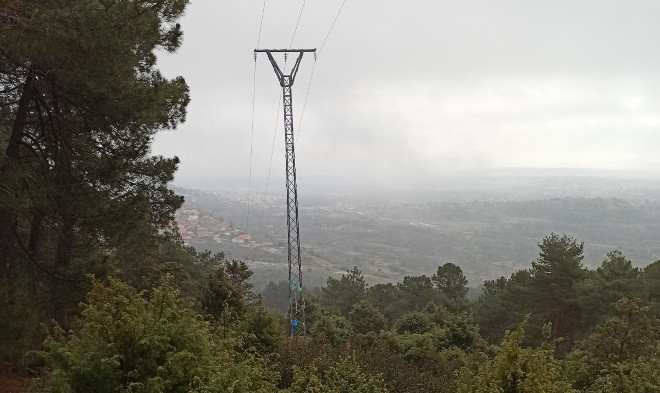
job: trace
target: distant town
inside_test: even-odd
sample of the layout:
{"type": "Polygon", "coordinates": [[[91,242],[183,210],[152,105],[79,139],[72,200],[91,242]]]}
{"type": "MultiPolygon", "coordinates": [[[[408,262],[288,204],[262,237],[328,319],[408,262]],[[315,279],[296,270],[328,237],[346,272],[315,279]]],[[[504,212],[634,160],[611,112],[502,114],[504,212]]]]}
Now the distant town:
{"type": "Polygon", "coordinates": [[[258,242],[252,238],[252,235],[234,226],[233,222],[226,221],[221,218],[217,218],[208,211],[201,211],[195,208],[185,208],[178,211],[176,215],[176,221],[179,233],[185,245],[202,242],[210,239],[221,245],[223,244],[249,248],[257,248],[272,254],[278,255],[282,255],[286,249],[284,246],[277,247],[273,242],[269,241],[258,242]]]}
{"type": "MultiPolygon", "coordinates": [[[[432,275],[439,265],[450,262],[460,266],[472,285],[479,285],[485,280],[509,275],[516,270],[528,267],[538,256],[537,242],[550,233],[568,233],[585,243],[585,265],[591,268],[598,267],[609,251],[619,250],[637,266],[644,266],[660,258],[657,239],[660,234],[660,183],[639,179],[580,177],[503,178],[500,183],[449,187],[441,193],[418,193],[403,197],[394,195],[363,198],[344,195],[305,195],[299,208],[303,264],[308,282],[323,285],[329,274],[337,276],[356,265],[371,283],[400,281],[404,276],[432,275]]],[[[248,194],[237,192],[214,192],[174,188],[186,201],[175,217],[184,243],[198,249],[224,253],[227,258],[245,260],[263,281],[286,279],[287,243],[285,199],[283,195],[248,194]]]]}

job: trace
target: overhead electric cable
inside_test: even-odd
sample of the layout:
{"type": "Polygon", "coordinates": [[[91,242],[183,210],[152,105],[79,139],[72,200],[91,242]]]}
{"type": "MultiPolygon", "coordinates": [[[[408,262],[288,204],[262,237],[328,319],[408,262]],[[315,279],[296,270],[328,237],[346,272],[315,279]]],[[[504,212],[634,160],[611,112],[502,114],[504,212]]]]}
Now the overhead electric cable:
{"type": "MultiPolygon", "coordinates": [[[[252,106],[251,135],[250,144],[249,170],[248,189],[247,204],[246,227],[246,232],[249,233],[250,204],[251,200],[251,187],[252,169],[253,153],[254,135],[256,88],[257,59],[256,53],[254,55],[253,85],[252,106]]],[[[266,0],[263,1],[263,2],[256,46],[258,48],[260,43],[260,39],[262,31],[264,16],[265,12],[266,0]]]]}
{"type": "Polygon", "coordinates": [[[250,145],[249,170],[248,188],[247,205],[246,230],[247,233],[249,233],[250,202],[251,196],[251,186],[252,168],[253,152],[254,130],[255,109],[256,91],[256,74],[257,70],[256,59],[256,55],[254,59],[253,84],[252,107],[251,136],[250,145]]]}
{"type": "Polygon", "coordinates": [[[289,46],[289,48],[291,48],[296,35],[297,30],[300,22],[303,11],[305,6],[306,0],[303,0],[303,1],[294,30],[289,46]]]}
{"type": "Polygon", "coordinates": [[[313,77],[316,64],[316,59],[315,59],[311,72],[307,87],[304,101],[298,126],[296,133],[296,140],[299,140],[300,131],[302,127],[302,124],[304,117],[305,110],[310,90],[313,77]]]}
{"type": "Polygon", "coordinates": [[[259,28],[257,41],[256,48],[259,48],[261,33],[262,33],[262,29],[264,17],[265,12],[266,0],[264,0],[263,3],[260,21],[260,25],[259,28]]]}
{"type": "MultiPolygon", "coordinates": [[[[275,125],[275,129],[273,137],[273,141],[271,149],[271,159],[270,157],[265,193],[266,195],[269,189],[269,185],[270,177],[272,169],[272,163],[274,152],[275,143],[277,134],[277,128],[279,116],[279,112],[281,107],[281,103],[278,98],[278,104],[277,119],[275,125]]],[[[298,15],[295,27],[288,47],[291,48],[293,44],[301,19],[306,4],[306,0],[303,0],[300,11],[298,15]]],[[[263,217],[265,208],[263,205],[261,211],[261,216],[259,230],[259,235],[261,235],[263,231],[263,217]]],[[[286,70],[287,61],[287,57],[285,55],[284,62],[284,70],[286,70]]],[[[307,90],[307,96],[309,93],[309,84],[307,90]]],[[[303,107],[303,113],[304,111],[304,105],[303,107]]],[[[305,104],[307,97],[306,95],[305,104]]],[[[299,131],[296,137],[297,138],[299,131]]],[[[311,78],[310,81],[311,84],[311,78]]]]}
{"type": "Polygon", "coordinates": [[[332,24],[318,52],[317,57],[322,52],[327,40],[331,33],[347,1],[348,0],[343,0],[338,12],[334,19],[332,24]]]}
{"type": "MultiPolygon", "coordinates": [[[[279,117],[281,105],[281,101],[278,101],[278,106],[276,119],[275,124],[275,130],[273,135],[273,139],[271,149],[271,154],[270,158],[268,171],[265,192],[265,194],[268,195],[270,177],[271,175],[272,163],[274,155],[275,144],[276,142],[277,130],[279,121],[279,117]]],[[[263,220],[265,207],[262,206],[260,218],[259,235],[261,237],[263,230],[263,220]]]]}
{"type": "MultiPolygon", "coordinates": [[[[296,139],[298,139],[302,128],[305,110],[308,99],[315,70],[316,62],[318,55],[322,51],[338,20],[346,4],[347,0],[343,0],[341,5],[321,45],[319,51],[315,55],[315,60],[310,75],[306,91],[305,98],[303,105],[296,135],[296,139]]],[[[275,142],[277,134],[277,120],[273,139],[273,144],[271,148],[271,160],[270,158],[266,187],[266,194],[268,193],[271,170],[272,170],[272,162],[274,151],[275,142]]],[[[303,0],[289,46],[290,49],[293,44],[307,0],[303,0]]],[[[263,208],[262,206],[261,218],[260,222],[259,233],[261,234],[263,230],[263,208]]],[[[279,217],[277,213],[273,224],[274,230],[277,227],[278,217],[279,217]]],[[[285,56],[284,62],[284,66],[286,70],[287,59],[285,56]]],[[[278,104],[278,118],[280,107],[278,104]]],[[[260,27],[259,38],[261,34],[261,25],[260,27]]],[[[263,20],[263,10],[262,12],[262,22],[263,20]]],[[[265,7],[265,0],[264,1],[264,9],[265,7]]]]}
{"type": "Polygon", "coordinates": [[[317,60],[327,41],[340,15],[347,1],[348,0],[343,0],[343,1],[330,27],[328,32],[325,37],[319,50],[315,55],[315,61],[312,68],[308,84],[304,102],[298,127],[296,134],[296,138],[298,140],[300,132],[302,128],[302,124],[304,117],[305,110],[309,94],[317,60]]]}

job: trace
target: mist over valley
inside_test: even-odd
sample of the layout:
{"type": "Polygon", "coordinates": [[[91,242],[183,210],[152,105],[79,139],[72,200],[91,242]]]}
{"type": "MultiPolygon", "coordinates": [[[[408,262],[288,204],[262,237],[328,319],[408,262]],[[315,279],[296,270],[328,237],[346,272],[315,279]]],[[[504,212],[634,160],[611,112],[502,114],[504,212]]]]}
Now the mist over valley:
{"type": "MultiPolygon", "coordinates": [[[[599,266],[609,251],[619,250],[636,266],[643,267],[660,258],[660,181],[655,177],[605,171],[511,170],[439,179],[423,188],[405,190],[362,187],[325,189],[300,186],[299,206],[303,269],[307,286],[323,286],[328,276],[337,277],[356,266],[371,284],[400,281],[404,276],[432,275],[439,266],[449,262],[461,267],[471,286],[479,286],[483,281],[509,275],[520,269],[529,268],[538,255],[538,243],[550,233],[569,234],[584,244],[584,266],[594,269],[599,266]]],[[[256,286],[287,279],[286,228],[285,195],[275,193],[211,191],[175,188],[186,200],[177,217],[186,243],[198,249],[225,253],[226,258],[245,260],[254,271],[256,286]]]]}

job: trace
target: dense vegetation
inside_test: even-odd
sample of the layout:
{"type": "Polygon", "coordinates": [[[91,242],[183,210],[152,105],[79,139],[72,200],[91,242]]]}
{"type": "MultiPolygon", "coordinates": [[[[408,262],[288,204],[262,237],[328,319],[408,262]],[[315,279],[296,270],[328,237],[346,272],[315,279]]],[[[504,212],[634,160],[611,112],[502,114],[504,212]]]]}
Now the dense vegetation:
{"type": "Polygon", "coordinates": [[[252,392],[542,392],[651,392],[660,390],[660,378],[656,372],[660,364],[660,298],[657,293],[660,270],[660,260],[640,271],[618,252],[611,252],[596,271],[581,268],[581,244],[569,236],[550,234],[539,244],[540,254],[529,269],[485,283],[483,293],[475,303],[466,300],[467,282],[458,265],[441,265],[432,276],[405,277],[401,283],[368,286],[357,267],[343,275],[341,279],[328,278],[326,286],[312,290],[307,300],[308,337],[289,338],[284,310],[288,285],[270,283],[262,295],[253,293],[250,283],[251,272],[244,263],[187,250],[196,262],[197,269],[180,275],[162,274],[157,282],[141,291],[116,278],[89,279],[90,290],[78,310],[77,317],[68,330],[53,322],[42,344],[32,342],[33,349],[9,359],[34,377],[32,391],[67,392],[110,391],[135,392],[217,391],[252,392]],[[208,272],[205,280],[193,277],[193,273],[208,272]]]}
{"type": "Polygon", "coordinates": [[[173,214],[183,201],[166,187],[177,166],[177,158],[150,157],[149,146],[154,132],[184,122],[189,91],[183,79],[166,80],[155,67],[155,50],[175,51],[183,34],[176,22],[188,4],[186,0],[114,0],[6,1],[0,13],[0,235],[0,362],[29,379],[34,392],[652,392],[660,390],[660,261],[638,270],[618,251],[611,252],[596,271],[582,266],[583,245],[570,236],[551,234],[539,242],[540,254],[528,269],[484,283],[484,291],[476,302],[467,301],[467,281],[460,267],[447,262],[430,275],[406,276],[400,283],[368,286],[358,267],[318,289],[307,289],[307,337],[289,338],[285,315],[287,283],[270,283],[262,295],[254,293],[250,280],[252,273],[244,263],[183,246],[173,228],[173,214]]]}

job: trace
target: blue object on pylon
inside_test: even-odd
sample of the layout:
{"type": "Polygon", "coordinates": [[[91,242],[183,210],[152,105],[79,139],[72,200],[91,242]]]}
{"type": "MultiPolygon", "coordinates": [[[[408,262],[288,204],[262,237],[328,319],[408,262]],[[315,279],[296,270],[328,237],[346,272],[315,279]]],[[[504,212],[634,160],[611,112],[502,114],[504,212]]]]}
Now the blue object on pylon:
{"type": "Polygon", "coordinates": [[[298,326],[298,321],[297,320],[293,320],[292,324],[294,325],[292,326],[298,326]]]}

